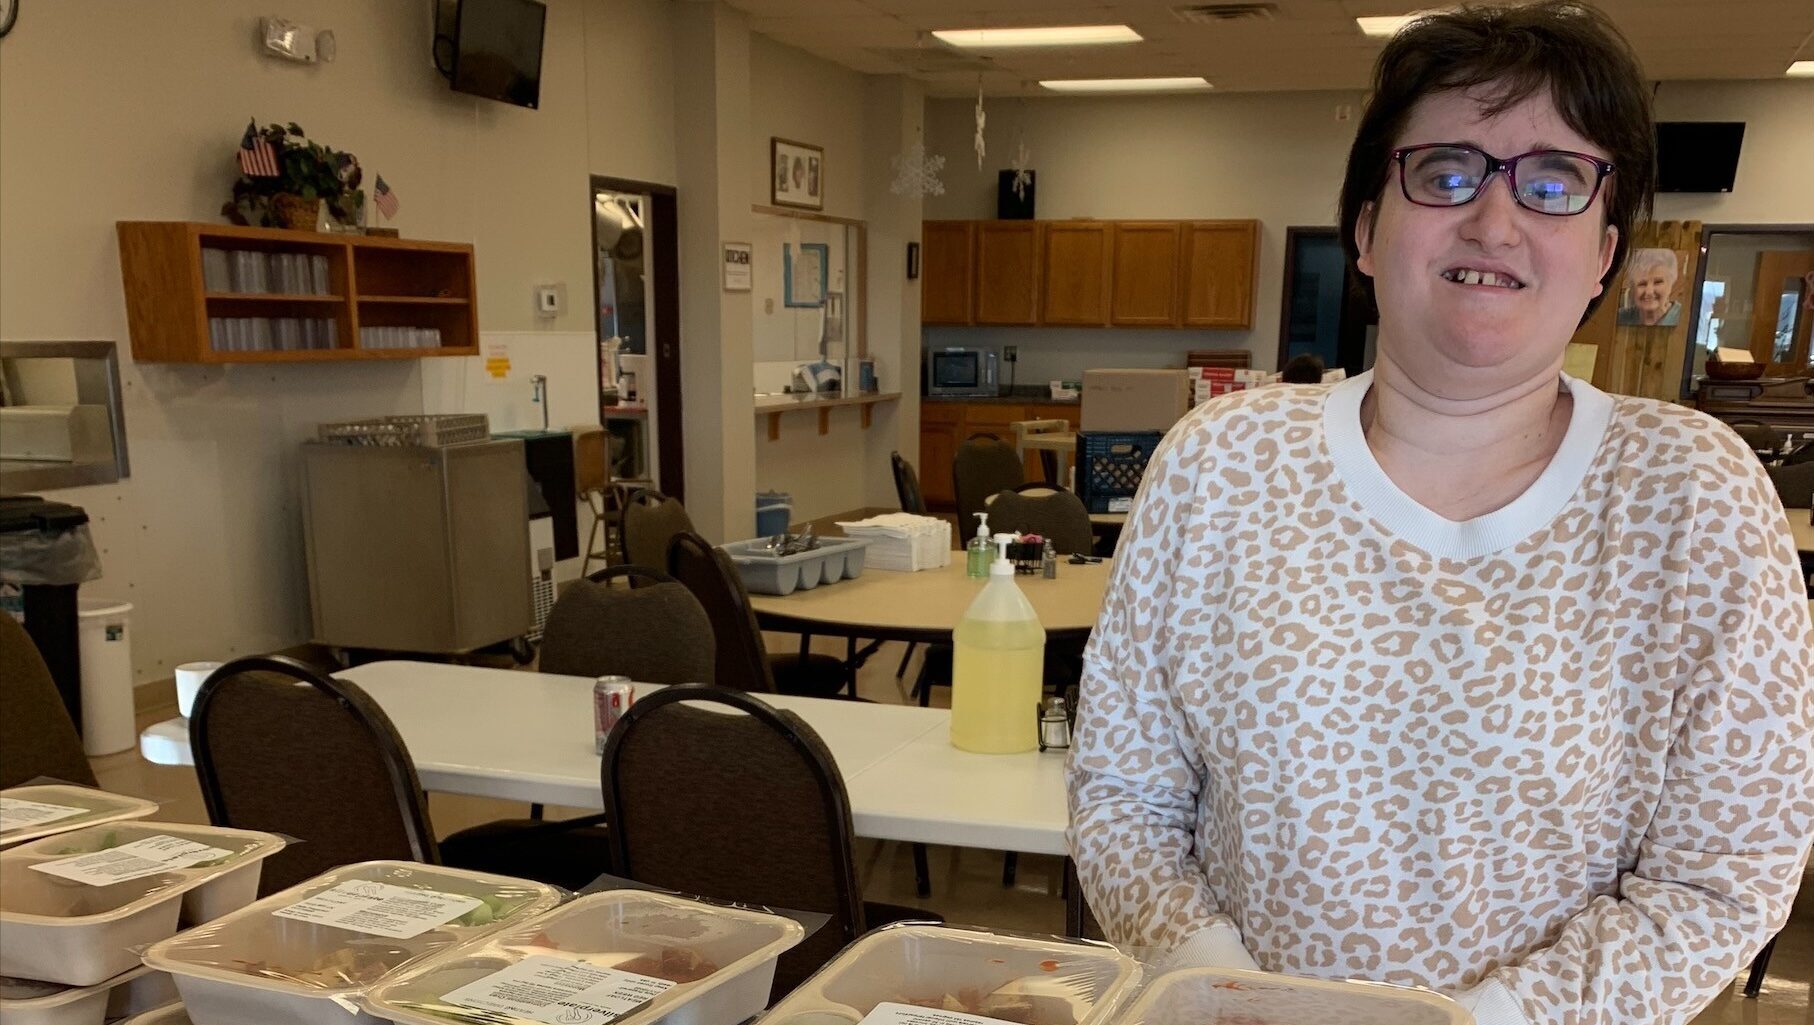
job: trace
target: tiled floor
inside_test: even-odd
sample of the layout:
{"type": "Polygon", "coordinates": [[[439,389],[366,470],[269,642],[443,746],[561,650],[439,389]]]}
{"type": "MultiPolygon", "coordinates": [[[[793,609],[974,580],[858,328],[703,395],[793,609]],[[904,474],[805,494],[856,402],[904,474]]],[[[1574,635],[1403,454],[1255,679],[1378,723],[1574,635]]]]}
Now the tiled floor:
{"type": "MultiPolygon", "coordinates": [[[[941,913],[947,920],[1042,933],[1062,933],[1064,914],[1058,891],[1060,859],[1022,855],[1014,888],[1002,886],[1002,856],[996,852],[934,847],[931,855],[934,894],[924,901],[915,896],[910,850],[901,844],[864,841],[858,846],[868,899],[925,908],[941,913]]],[[[1814,982],[1814,885],[1804,887],[1795,915],[1778,942],[1760,998],[1744,1000],[1736,984],[1718,998],[1693,1025],[1814,1025],[1810,989],[1814,982]]],[[[172,821],[206,821],[206,815],[192,769],[152,766],[131,752],[93,760],[103,788],[163,801],[158,817],[172,821]]],[[[521,805],[475,798],[431,794],[431,817],[442,836],[473,824],[523,813],[521,805]]],[[[858,677],[861,696],[876,701],[902,701],[905,694],[893,675],[902,650],[892,643],[879,651],[858,677]]],[[[945,705],[949,692],[941,687],[934,692],[934,703],[945,705]]],[[[826,653],[841,654],[841,644],[820,641],[826,653]]],[[[141,725],[175,713],[168,709],[148,717],[141,725]]],[[[770,644],[790,644],[789,638],[771,637],[770,644]]]]}

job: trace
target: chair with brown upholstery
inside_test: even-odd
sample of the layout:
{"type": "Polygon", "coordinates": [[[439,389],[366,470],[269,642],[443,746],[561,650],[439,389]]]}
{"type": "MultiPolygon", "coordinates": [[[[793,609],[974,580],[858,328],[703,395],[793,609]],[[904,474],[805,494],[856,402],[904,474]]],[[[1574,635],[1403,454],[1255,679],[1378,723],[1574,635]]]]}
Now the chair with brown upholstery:
{"type": "Polygon", "coordinates": [[[94,787],[96,780],[79,736],[44,659],[24,627],[10,615],[0,612],[0,789],[16,786],[41,777],[94,787]]]}
{"type": "Polygon", "coordinates": [[[1791,465],[1767,466],[1766,470],[1784,507],[1805,509],[1814,504],[1814,462],[1799,462],[1791,465]]]}
{"type": "Polygon", "coordinates": [[[1090,554],[1095,543],[1088,509],[1076,495],[1060,487],[1041,483],[1031,483],[993,495],[987,505],[991,530],[1018,533],[1035,533],[1051,541],[1058,555],[1090,554]]]}
{"type": "Polygon", "coordinates": [[[638,682],[665,684],[714,681],[714,629],[704,607],[685,586],[663,572],[639,566],[618,566],[602,570],[568,586],[551,610],[541,643],[538,668],[545,673],[585,676],[622,675],[638,682]]]}
{"type": "Polygon", "coordinates": [[[603,829],[575,822],[512,822],[487,824],[457,833],[437,844],[414,763],[390,719],[361,688],[287,657],[264,656],[235,659],[214,672],[199,691],[191,717],[191,743],[205,804],[213,824],[275,832],[303,840],[265,862],[260,893],[272,893],[335,867],[359,861],[387,859],[451,865],[537,879],[577,889],[602,873],[607,854],[603,829]]]}
{"type": "Polygon", "coordinates": [[[614,873],[647,884],[701,896],[832,915],[832,920],[779,960],[771,995],[786,994],[867,929],[899,920],[941,920],[929,911],[863,902],[846,783],[821,738],[799,718],[743,692],[701,685],[665,689],[634,704],[608,738],[600,774],[614,873]]]}
{"type": "Polygon", "coordinates": [[[768,654],[740,573],[729,557],[693,532],[678,534],[672,540],[667,562],[670,574],[688,588],[705,608],[715,635],[715,682],[722,688],[759,693],[780,693],[833,698],[848,686],[851,677],[843,661],[824,654],[768,654]]]}
{"type": "Polygon", "coordinates": [[[626,564],[656,568],[665,566],[670,541],[675,535],[694,531],[694,526],[680,501],[652,489],[641,489],[631,495],[622,509],[619,530],[626,564]]]}
{"type": "MultiPolygon", "coordinates": [[[[1015,488],[1024,482],[1024,465],[1020,455],[1013,446],[990,434],[977,434],[959,445],[953,461],[954,491],[958,515],[958,528],[960,536],[967,538],[975,533],[977,524],[974,514],[985,511],[987,499],[1001,491],[1015,488]]],[[[991,516],[991,530],[995,529],[991,516]]]]}

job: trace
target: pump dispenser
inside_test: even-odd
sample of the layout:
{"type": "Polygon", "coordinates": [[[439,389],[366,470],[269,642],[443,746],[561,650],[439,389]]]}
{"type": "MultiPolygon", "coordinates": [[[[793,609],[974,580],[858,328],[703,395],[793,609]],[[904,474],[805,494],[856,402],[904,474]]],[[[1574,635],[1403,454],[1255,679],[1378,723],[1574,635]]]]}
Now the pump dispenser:
{"type": "Polygon", "coordinates": [[[974,513],[979,522],[976,534],[966,547],[966,577],[980,579],[988,576],[994,553],[991,549],[991,533],[987,524],[987,512],[974,513]]]}
{"type": "Polygon", "coordinates": [[[1034,750],[1038,745],[1037,712],[1043,692],[1045,631],[1030,603],[1015,582],[1014,565],[1006,556],[1011,537],[1005,534],[993,539],[999,550],[989,569],[989,579],[954,631],[953,682],[951,740],[960,749],[981,753],[1018,753],[1034,750]]]}

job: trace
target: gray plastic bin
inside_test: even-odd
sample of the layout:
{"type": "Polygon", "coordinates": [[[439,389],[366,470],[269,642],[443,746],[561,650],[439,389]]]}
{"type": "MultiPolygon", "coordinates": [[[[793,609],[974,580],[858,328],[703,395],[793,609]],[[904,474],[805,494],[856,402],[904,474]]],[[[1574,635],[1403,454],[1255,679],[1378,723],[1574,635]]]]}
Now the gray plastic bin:
{"type": "Polygon", "coordinates": [[[766,553],[767,538],[723,544],[722,549],[740,569],[746,588],[753,593],[783,595],[859,576],[863,570],[867,539],[825,538],[818,549],[795,555],[778,557],[766,553]]]}

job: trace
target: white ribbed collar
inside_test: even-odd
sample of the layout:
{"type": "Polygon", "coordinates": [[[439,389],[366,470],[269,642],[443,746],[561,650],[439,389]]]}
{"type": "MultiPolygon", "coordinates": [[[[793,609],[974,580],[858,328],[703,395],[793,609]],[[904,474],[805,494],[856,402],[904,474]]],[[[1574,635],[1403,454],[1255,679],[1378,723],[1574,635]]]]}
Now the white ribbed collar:
{"type": "Polygon", "coordinates": [[[1333,465],[1356,503],[1389,531],[1435,556],[1470,560],[1514,546],[1552,522],[1578,490],[1603,441],[1613,413],[1613,398],[1588,383],[1562,374],[1561,380],[1573,396],[1574,404],[1564,441],[1541,475],[1521,496],[1499,510],[1465,521],[1452,521],[1424,507],[1400,489],[1380,467],[1363,436],[1359,411],[1373,381],[1371,370],[1331,387],[1325,400],[1322,427],[1333,465]]]}

